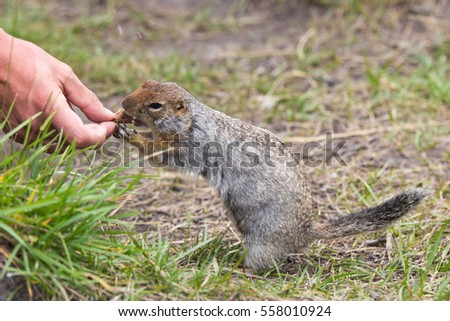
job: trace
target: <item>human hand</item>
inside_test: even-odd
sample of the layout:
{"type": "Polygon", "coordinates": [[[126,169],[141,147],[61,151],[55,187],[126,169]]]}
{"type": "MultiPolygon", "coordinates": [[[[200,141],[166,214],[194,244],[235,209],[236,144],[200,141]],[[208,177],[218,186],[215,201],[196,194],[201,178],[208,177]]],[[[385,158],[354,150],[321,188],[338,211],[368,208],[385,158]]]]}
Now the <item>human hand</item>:
{"type": "MultiPolygon", "coordinates": [[[[82,148],[90,146],[100,146],[116,129],[116,124],[112,121],[114,114],[105,108],[93,92],[84,86],[70,67],[50,55],[32,43],[12,37],[0,28],[0,114],[7,115],[12,104],[15,104],[8,120],[7,130],[14,128],[37,113],[42,112],[40,116],[32,121],[30,139],[33,140],[38,134],[39,129],[45,119],[53,115],[52,124],[55,129],[63,132],[67,138],[67,142],[72,143],[75,139],[77,148],[82,148]],[[72,109],[70,104],[77,106],[88,118],[97,124],[84,124],[78,115],[72,109]]],[[[14,138],[22,143],[26,131],[22,130],[14,138]]]]}

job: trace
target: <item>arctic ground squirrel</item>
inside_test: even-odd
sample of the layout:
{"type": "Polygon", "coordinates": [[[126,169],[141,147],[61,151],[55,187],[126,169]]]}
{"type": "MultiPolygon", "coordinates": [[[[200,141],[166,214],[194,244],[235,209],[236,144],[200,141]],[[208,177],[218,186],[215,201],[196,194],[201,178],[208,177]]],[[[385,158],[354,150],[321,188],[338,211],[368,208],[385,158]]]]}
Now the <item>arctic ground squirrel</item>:
{"type": "Polygon", "coordinates": [[[433,191],[428,188],[416,188],[405,191],[387,200],[378,206],[361,210],[335,220],[320,224],[315,222],[309,181],[295,155],[288,147],[269,131],[230,117],[205,105],[176,83],[149,80],[122,101],[122,107],[116,115],[118,127],[115,137],[123,139],[136,146],[147,155],[156,155],[154,161],[161,162],[161,154],[168,165],[203,177],[216,188],[237,228],[242,234],[246,251],[245,265],[254,270],[267,268],[284,259],[289,253],[299,253],[316,239],[333,239],[359,233],[380,230],[388,226],[421,203],[433,191]],[[150,129],[151,134],[139,132],[126,125],[132,123],[150,129]]]}

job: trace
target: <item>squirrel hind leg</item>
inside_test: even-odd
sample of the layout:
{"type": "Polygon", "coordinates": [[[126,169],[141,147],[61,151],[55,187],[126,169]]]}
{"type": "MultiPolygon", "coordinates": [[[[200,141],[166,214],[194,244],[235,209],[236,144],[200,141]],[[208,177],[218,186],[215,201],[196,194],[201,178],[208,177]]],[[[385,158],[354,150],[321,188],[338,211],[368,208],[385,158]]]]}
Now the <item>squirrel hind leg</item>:
{"type": "Polygon", "coordinates": [[[285,253],[282,248],[279,248],[275,246],[266,244],[247,244],[245,247],[247,251],[247,254],[244,262],[246,267],[250,268],[254,271],[257,271],[273,267],[282,260],[287,257],[288,253],[285,253]]]}

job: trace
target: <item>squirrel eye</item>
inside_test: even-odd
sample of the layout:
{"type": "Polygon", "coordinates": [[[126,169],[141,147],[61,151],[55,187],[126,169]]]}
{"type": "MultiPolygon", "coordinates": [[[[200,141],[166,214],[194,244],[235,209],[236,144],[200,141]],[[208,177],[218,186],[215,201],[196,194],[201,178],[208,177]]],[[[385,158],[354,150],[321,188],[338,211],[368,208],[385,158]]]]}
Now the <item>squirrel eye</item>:
{"type": "Polygon", "coordinates": [[[162,106],[162,104],[158,103],[151,103],[146,106],[147,107],[152,110],[159,110],[162,106]]]}

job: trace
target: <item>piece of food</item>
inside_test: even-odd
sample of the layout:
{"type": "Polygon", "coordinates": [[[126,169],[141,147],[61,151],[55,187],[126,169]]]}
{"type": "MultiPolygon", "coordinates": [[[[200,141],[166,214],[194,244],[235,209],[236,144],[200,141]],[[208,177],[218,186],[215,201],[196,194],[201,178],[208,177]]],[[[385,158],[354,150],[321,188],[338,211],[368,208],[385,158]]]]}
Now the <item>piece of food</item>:
{"type": "Polygon", "coordinates": [[[133,121],[133,117],[126,113],[124,109],[122,108],[118,110],[113,119],[114,122],[119,123],[132,123],[133,121]]]}

